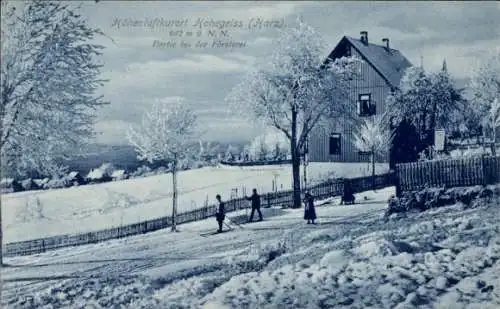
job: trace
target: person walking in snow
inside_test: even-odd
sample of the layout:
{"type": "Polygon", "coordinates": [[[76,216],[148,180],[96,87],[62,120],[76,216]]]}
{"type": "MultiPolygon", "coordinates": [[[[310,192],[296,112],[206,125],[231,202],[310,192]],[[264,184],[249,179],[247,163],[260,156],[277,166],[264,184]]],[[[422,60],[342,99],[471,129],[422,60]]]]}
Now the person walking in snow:
{"type": "Polygon", "coordinates": [[[305,198],[304,200],[305,204],[304,219],[307,220],[307,224],[315,224],[316,215],[313,196],[308,192],[305,193],[305,198]]]}
{"type": "Polygon", "coordinates": [[[254,187],[252,196],[248,197],[245,197],[246,199],[251,201],[252,203],[252,209],[250,217],[248,221],[248,222],[252,222],[253,220],[254,215],[255,211],[257,211],[259,216],[259,221],[262,221],[263,219],[262,214],[260,209],[261,203],[260,195],[257,192],[257,188],[256,190],[254,187]]]}
{"type": "Polygon", "coordinates": [[[218,204],[218,209],[215,215],[218,223],[219,228],[216,232],[220,233],[222,232],[222,228],[225,217],[225,206],[223,202],[221,201],[221,197],[218,193],[216,196],[216,197],[218,204]]]}
{"type": "Polygon", "coordinates": [[[355,197],[353,193],[354,193],[348,181],[344,182],[344,187],[343,194],[341,198],[340,205],[354,204],[355,202],[355,197]]]}

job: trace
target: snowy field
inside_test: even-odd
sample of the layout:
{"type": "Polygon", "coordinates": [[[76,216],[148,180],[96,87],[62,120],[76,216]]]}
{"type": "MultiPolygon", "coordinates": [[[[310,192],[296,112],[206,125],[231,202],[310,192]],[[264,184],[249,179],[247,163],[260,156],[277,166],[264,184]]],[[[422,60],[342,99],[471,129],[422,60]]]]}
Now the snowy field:
{"type": "MultiPolygon", "coordinates": [[[[115,227],[170,215],[171,211],[172,182],[170,173],[143,178],[132,179],[115,182],[53,190],[24,192],[2,195],[4,243],[12,242],[65,234],[75,234],[115,227]]],[[[281,166],[235,167],[224,166],[204,168],[180,172],[178,177],[179,185],[179,212],[186,211],[202,207],[208,198],[209,205],[215,203],[215,196],[218,192],[225,199],[229,199],[233,188],[237,188],[240,196],[244,186],[248,195],[255,186],[261,193],[272,191],[272,181],[276,179],[278,190],[287,190],[291,188],[291,165],[281,166]]],[[[370,175],[369,163],[311,163],[308,168],[308,178],[310,183],[321,181],[329,177],[356,177],[370,175]]],[[[385,173],[388,169],[388,164],[379,164],[376,173],[385,173]]]]}
{"type": "MultiPolygon", "coordinates": [[[[58,250],[33,256],[8,258],[9,267],[2,269],[3,289],[2,308],[17,309],[38,308],[42,309],[125,308],[135,309],[156,308],[168,309],[311,308],[431,309],[500,309],[500,207],[498,200],[493,204],[465,210],[458,205],[387,220],[382,219],[388,196],[393,193],[393,187],[376,192],[358,193],[358,198],[369,197],[365,204],[346,206],[323,205],[317,208],[320,223],[316,226],[304,224],[302,210],[265,209],[265,221],[233,227],[231,232],[201,238],[200,232],[215,228],[215,220],[208,220],[182,225],[180,234],[164,231],[96,244],[58,250]]],[[[236,222],[240,216],[235,212],[228,217],[236,222]]]]}

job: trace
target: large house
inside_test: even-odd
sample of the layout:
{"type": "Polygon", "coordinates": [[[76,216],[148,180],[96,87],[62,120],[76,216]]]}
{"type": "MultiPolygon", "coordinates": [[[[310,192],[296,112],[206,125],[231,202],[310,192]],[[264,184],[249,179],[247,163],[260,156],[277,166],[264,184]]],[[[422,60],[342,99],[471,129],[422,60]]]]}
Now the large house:
{"type": "MultiPolygon", "coordinates": [[[[352,81],[350,97],[352,104],[352,110],[358,120],[372,115],[384,113],[385,109],[385,98],[398,87],[405,69],[413,65],[397,50],[390,48],[389,39],[383,38],[382,45],[370,43],[368,39],[368,32],[362,30],[360,38],[344,36],[330,54],[328,58],[333,60],[346,56],[356,56],[362,60],[360,77],[352,81]]],[[[364,162],[369,159],[368,154],[361,153],[354,147],[353,138],[354,124],[345,123],[329,123],[317,127],[311,132],[309,140],[309,160],[317,162],[364,162]]],[[[389,162],[389,155],[377,158],[377,161],[389,162]]]]}

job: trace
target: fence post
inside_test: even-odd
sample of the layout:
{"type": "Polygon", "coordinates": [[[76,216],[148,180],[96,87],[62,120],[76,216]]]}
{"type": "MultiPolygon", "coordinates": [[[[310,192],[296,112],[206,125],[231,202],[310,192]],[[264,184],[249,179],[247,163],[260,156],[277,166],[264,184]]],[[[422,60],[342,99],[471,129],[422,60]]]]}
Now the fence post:
{"type": "Polygon", "coordinates": [[[399,173],[399,169],[397,165],[395,165],[394,176],[394,181],[396,189],[396,197],[400,197],[401,195],[401,186],[399,173]]]}
{"type": "Polygon", "coordinates": [[[483,177],[483,186],[485,186],[489,183],[488,171],[487,167],[486,158],[485,154],[483,154],[481,158],[482,175],[483,177]]]}
{"type": "Polygon", "coordinates": [[[493,157],[492,164],[493,171],[492,176],[493,174],[492,181],[494,183],[500,182],[500,156],[496,155],[498,156],[493,157]]]}
{"type": "Polygon", "coordinates": [[[343,201],[345,199],[346,195],[346,180],[345,178],[341,178],[342,186],[342,194],[341,201],[343,201]]]}

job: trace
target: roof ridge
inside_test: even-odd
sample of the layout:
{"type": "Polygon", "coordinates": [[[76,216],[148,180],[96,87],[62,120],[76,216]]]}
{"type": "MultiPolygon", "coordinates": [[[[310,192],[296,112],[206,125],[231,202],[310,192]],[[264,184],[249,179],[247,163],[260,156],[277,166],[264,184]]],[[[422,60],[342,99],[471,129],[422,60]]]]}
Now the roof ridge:
{"type": "MultiPolygon", "coordinates": [[[[373,43],[369,41],[368,44],[368,45],[372,45],[377,47],[384,48],[385,50],[386,46],[373,43]]],[[[350,39],[355,40],[362,43],[362,41],[358,38],[353,37],[349,36],[345,36],[348,37],[350,39]]],[[[401,52],[397,49],[395,49],[391,47],[388,48],[392,51],[394,51],[401,52]]]]}
{"type": "Polygon", "coordinates": [[[365,44],[360,40],[349,36],[344,36],[347,40],[366,60],[386,81],[391,87],[398,87],[402,73],[401,69],[411,66],[411,62],[398,50],[392,48],[388,54],[386,47],[376,44],[371,43],[365,44]]]}

